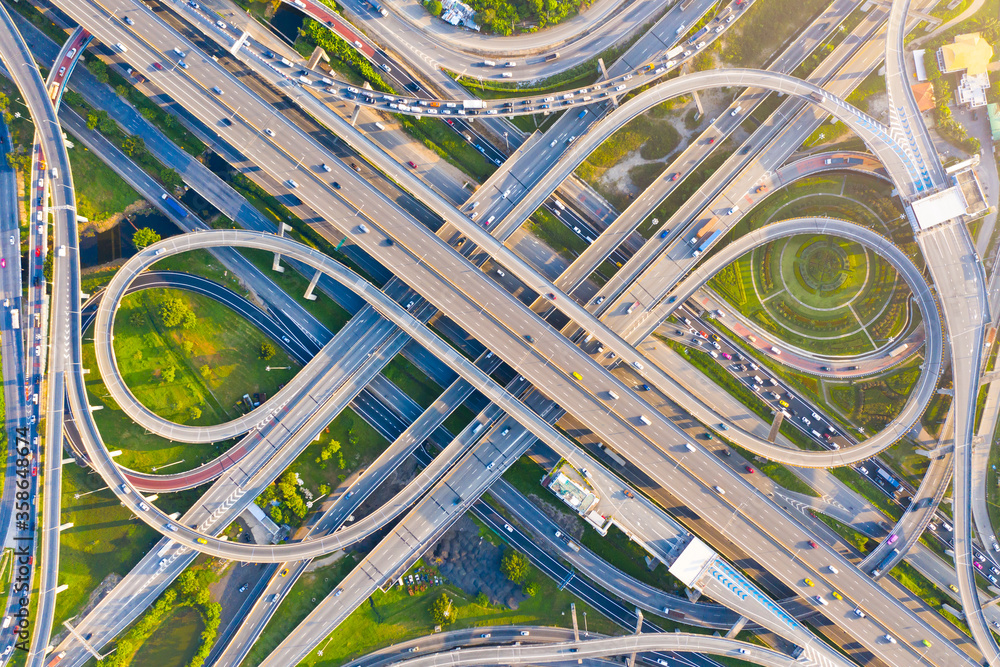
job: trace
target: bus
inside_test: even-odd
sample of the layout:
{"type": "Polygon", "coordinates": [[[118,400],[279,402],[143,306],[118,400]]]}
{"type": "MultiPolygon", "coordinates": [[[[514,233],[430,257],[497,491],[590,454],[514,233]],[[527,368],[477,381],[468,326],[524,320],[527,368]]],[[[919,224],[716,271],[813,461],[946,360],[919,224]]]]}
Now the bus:
{"type": "Polygon", "coordinates": [[[898,549],[893,549],[871,572],[871,576],[876,576],[880,575],[884,568],[888,566],[899,553],[898,549]]]}

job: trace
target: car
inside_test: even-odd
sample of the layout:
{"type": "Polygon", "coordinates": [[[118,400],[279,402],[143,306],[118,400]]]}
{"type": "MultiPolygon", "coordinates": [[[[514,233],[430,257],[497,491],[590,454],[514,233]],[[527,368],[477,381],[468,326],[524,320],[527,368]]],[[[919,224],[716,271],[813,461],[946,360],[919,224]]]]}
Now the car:
{"type": "Polygon", "coordinates": [[[32,466],[32,470],[31,472],[32,476],[37,476],[37,464],[32,466]]]}
{"type": "Polygon", "coordinates": [[[748,465],[744,465],[745,469],[747,473],[751,474],[755,473],[755,469],[752,466],[748,465]]]}
{"type": "Polygon", "coordinates": [[[817,549],[818,547],[818,545],[812,540],[808,540],[808,546],[809,544],[810,548],[817,549]]]}
{"type": "Polygon", "coordinates": [[[865,618],[866,614],[859,608],[854,608],[854,613],[857,617],[861,618],[865,618]]]}
{"type": "Polygon", "coordinates": [[[60,77],[64,75],[66,70],[65,65],[58,70],[58,76],[60,76],[60,77]]]}
{"type": "Polygon", "coordinates": [[[186,70],[188,69],[188,65],[185,61],[181,60],[179,60],[177,64],[179,66],[183,69],[186,70]]]}
{"type": "Polygon", "coordinates": [[[816,595],[818,596],[814,596],[814,600],[819,604],[822,606],[824,606],[828,605],[828,603],[822,596],[816,595]]]}
{"type": "Polygon", "coordinates": [[[6,266],[6,262],[5,257],[4,259],[0,259],[0,268],[5,268],[6,266]]]}
{"type": "Polygon", "coordinates": [[[838,600],[843,600],[843,599],[842,595],[837,591],[835,590],[831,592],[831,596],[838,600]]]}
{"type": "Polygon", "coordinates": [[[977,561],[973,561],[973,566],[977,569],[981,571],[983,570],[983,567],[981,563],[977,561]]]}
{"type": "Polygon", "coordinates": [[[284,568],[280,571],[279,576],[283,577],[287,575],[288,573],[288,568],[284,568]]]}
{"type": "Polygon", "coordinates": [[[887,642],[892,644],[896,644],[897,642],[895,638],[889,634],[885,634],[884,636],[883,634],[883,639],[887,642]]]}
{"type": "Polygon", "coordinates": [[[491,633],[482,633],[481,635],[480,633],[480,638],[485,638],[483,639],[489,638],[491,637],[491,633]]]}
{"type": "Polygon", "coordinates": [[[529,631],[525,630],[520,631],[520,636],[529,636],[529,631]]]}
{"type": "Polygon", "coordinates": [[[724,422],[720,423],[719,422],[719,426],[720,430],[725,431],[729,430],[729,429],[728,425],[724,422]]]}
{"type": "Polygon", "coordinates": [[[650,386],[648,384],[644,383],[639,385],[638,384],[638,389],[642,390],[643,391],[648,391],[650,390],[650,386]]]}
{"type": "Polygon", "coordinates": [[[9,237],[9,241],[10,245],[14,245],[15,243],[14,237],[13,235],[9,237]]]}
{"type": "Polygon", "coordinates": [[[334,597],[339,597],[343,592],[343,587],[338,587],[334,592],[334,597]]]}
{"type": "Polygon", "coordinates": [[[677,181],[679,178],[681,174],[679,172],[673,173],[670,178],[670,181],[677,181]]]}
{"type": "Polygon", "coordinates": [[[715,142],[715,137],[711,137],[707,140],[707,144],[710,145],[714,144],[715,142]]]}
{"type": "Polygon", "coordinates": [[[813,587],[815,586],[814,582],[810,579],[809,578],[805,578],[804,580],[804,584],[809,587],[813,587]]]}
{"type": "Polygon", "coordinates": [[[320,168],[325,172],[330,172],[331,168],[325,163],[321,163],[320,168]]]}
{"type": "Polygon", "coordinates": [[[123,16],[123,20],[126,24],[130,26],[134,26],[134,20],[127,16],[123,16]]]}
{"type": "Polygon", "coordinates": [[[269,128],[265,128],[264,130],[265,134],[266,134],[271,137],[275,137],[275,133],[269,128]]]}
{"type": "Polygon", "coordinates": [[[35,257],[40,257],[41,252],[41,248],[40,247],[36,247],[35,253],[35,257]]]}
{"type": "MultiPolygon", "coordinates": [[[[600,305],[605,300],[605,296],[600,296],[594,301],[595,305],[600,305]]],[[[11,237],[12,239],[12,243],[13,241],[13,237],[11,237]]]]}
{"type": "Polygon", "coordinates": [[[361,169],[357,164],[352,162],[351,165],[352,170],[353,170],[357,173],[361,173],[361,169]]]}
{"type": "Polygon", "coordinates": [[[335,181],[331,183],[333,187],[338,190],[341,189],[340,183],[335,181]]]}
{"type": "Polygon", "coordinates": [[[954,584],[949,584],[949,589],[956,593],[959,593],[959,591],[958,587],[954,584]]]}
{"type": "Polygon", "coordinates": [[[241,593],[245,592],[248,586],[247,584],[243,584],[238,590],[239,593],[241,593]]]}
{"type": "Polygon", "coordinates": [[[215,24],[219,28],[224,30],[227,29],[227,24],[221,20],[217,20],[215,24]]]}
{"type": "Polygon", "coordinates": [[[993,627],[999,630],[1000,630],[1000,622],[994,621],[992,623],[993,627]]]}
{"type": "Polygon", "coordinates": [[[631,364],[634,368],[638,370],[642,370],[644,367],[642,363],[638,361],[633,361],[631,364]]]}
{"type": "Polygon", "coordinates": [[[922,645],[929,648],[932,645],[930,641],[926,639],[921,640],[921,642],[922,645]]]}
{"type": "Polygon", "coordinates": [[[717,485],[713,487],[716,492],[720,495],[725,495],[725,490],[720,486],[717,485]]]}
{"type": "Polygon", "coordinates": [[[410,168],[416,169],[417,167],[416,163],[412,161],[408,161],[407,163],[410,168]]]}
{"type": "Polygon", "coordinates": [[[221,121],[222,125],[228,127],[232,126],[233,124],[232,120],[228,118],[222,118],[221,121]]]}

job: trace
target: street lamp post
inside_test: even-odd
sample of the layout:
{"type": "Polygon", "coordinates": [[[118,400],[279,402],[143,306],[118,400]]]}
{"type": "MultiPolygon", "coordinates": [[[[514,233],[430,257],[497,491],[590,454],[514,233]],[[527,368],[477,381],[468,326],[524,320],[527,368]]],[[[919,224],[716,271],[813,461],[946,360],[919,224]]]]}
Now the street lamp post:
{"type": "Polygon", "coordinates": [[[96,489],[87,492],[81,493],[74,493],[74,499],[78,499],[84,496],[89,495],[98,491],[104,490],[110,488],[106,486],[103,486],[96,489]]]}
{"type": "Polygon", "coordinates": [[[166,464],[159,466],[155,466],[150,469],[154,472],[164,468],[165,468],[185,462],[182,458],[181,460],[176,461],[166,464]]]}
{"type": "Polygon", "coordinates": [[[273,367],[267,366],[265,370],[269,372],[269,371],[274,370],[287,370],[291,368],[289,367],[273,367]]]}

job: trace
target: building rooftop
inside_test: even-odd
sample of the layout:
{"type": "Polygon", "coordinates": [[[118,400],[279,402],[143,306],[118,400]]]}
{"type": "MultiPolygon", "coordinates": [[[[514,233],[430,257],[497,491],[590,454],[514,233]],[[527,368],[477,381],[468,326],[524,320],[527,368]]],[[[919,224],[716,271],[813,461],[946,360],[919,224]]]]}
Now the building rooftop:
{"type": "Polygon", "coordinates": [[[922,112],[930,111],[934,109],[936,104],[933,85],[929,82],[915,84],[911,86],[918,108],[922,112]]]}
{"type": "Polygon", "coordinates": [[[942,71],[949,72],[964,70],[969,74],[973,76],[986,73],[988,64],[993,57],[993,50],[989,43],[976,32],[956,36],[953,43],[941,47],[940,52],[942,67],[942,71]]]}
{"type": "Polygon", "coordinates": [[[966,202],[959,187],[955,186],[934,194],[912,202],[911,207],[919,229],[924,230],[946,221],[954,219],[965,215],[967,210],[966,202]]]}

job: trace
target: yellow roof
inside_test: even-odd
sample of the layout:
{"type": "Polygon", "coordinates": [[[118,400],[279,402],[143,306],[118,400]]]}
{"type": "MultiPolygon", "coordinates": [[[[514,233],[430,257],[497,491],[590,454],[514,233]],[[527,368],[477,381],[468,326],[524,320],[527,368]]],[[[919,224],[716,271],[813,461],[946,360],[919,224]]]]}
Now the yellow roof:
{"type": "Polygon", "coordinates": [[[941,50],[946,71],[966,70],[968,74],[973,76],[985,73],[988,65],[993,55],[993,49],[977,32],[956,36],[953,44],[943,46],[941,50]]]}

